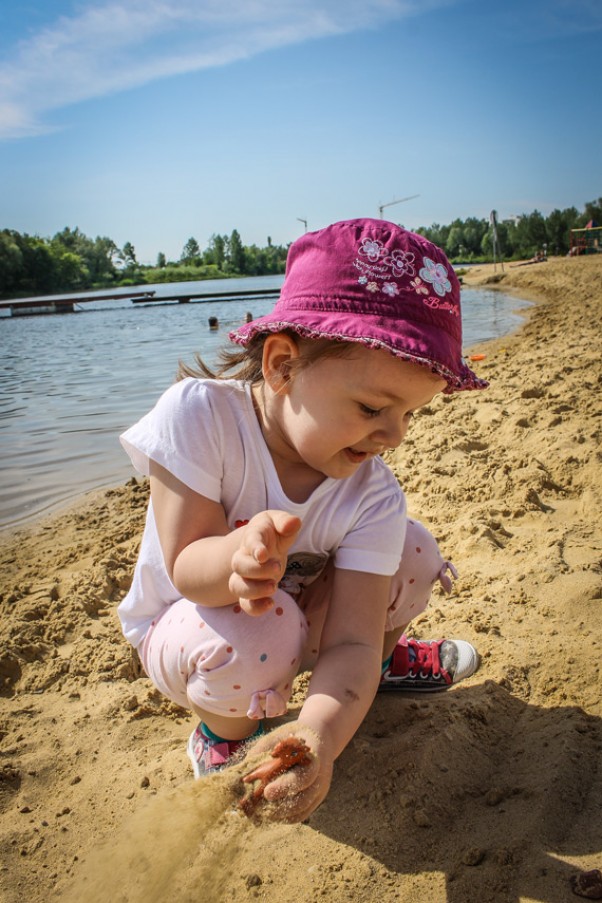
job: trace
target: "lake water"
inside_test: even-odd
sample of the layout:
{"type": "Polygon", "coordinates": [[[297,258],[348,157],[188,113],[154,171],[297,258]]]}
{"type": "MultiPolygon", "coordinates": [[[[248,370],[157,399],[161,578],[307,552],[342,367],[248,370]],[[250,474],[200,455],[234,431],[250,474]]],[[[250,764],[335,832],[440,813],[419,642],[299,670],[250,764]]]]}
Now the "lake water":
{"type": "MultiPolygon", "coordinates": [[[[141,305],[122,300],[87,303],[74,314],[0,318],[0,528],[21,523],[59,506],[87,490],[124,483],[134,472],[118,441],[119,434],[143,415],[174,380],[179,358],[190,362],[196,350],[211,363],[230,330],[243,322],[248,309],[257,317],[270,311],[273,299],[141,305]],[[208,317],[217,316],[221,328],[215,333],[208,330],[208,317]]],[[[521,321],[515,311],[528,304],[498,292],[464,288],[463,299],[465,349],[515,330],[521,321]]],[[[280,287],[283,276],[184,283],[187,292],[217,292],[280,287]]],[[[176,293],[181,284],[152,285],[158,296],[176,293]]]]}

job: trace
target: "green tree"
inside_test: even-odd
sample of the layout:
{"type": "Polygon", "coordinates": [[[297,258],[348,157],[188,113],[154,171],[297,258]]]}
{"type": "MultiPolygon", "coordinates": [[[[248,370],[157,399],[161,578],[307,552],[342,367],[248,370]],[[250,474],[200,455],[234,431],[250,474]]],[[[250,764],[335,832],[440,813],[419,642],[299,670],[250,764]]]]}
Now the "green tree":
{"type": "Polygon", "coordinates": [[[115,280],[117,273],[115,263],[118,253],[118,247],[111,238],[97,236],[93,243],[89,244],[80,254],[88,269],[92,283],[97,284],[101,283],[105,285],[115,280]]]}
{"type": "Polygon", "coordinates": [[[137,266],[137,263],[135,249],[132,243],[128,241],[124,245],[120,253],[120,257],[126,268],[132,268],[137,266]]]}
{"type": "Polygon", "coordinates": [[[480,220],[473,217],[466,220],[464,223],[463,235],[465,248],[470,258],[477,256],[481,253],[481,245],[483,237],[487,232],[488,228],[488,222],[484,220],[480,220]]]}
{"type": "Polygon", "coordinates": [[[257,245],[245,246],[245,272],[249,275],[262,275],[269,272],[269,262],[268,253],[269,249],[260,249],[257,245]]]}
{"type": "Polygon", "coordinates": [[[210,265],[213,264],[217,267],[219,271],[223,271],[225,262],[225,237],[221,236],[217,234],[213,234],[209,240],[208,247],[203,257],[203,262],[210,265]]]}
{"type": "Polygon", "coordinates": [[[234,229],[231,234],[229,241],[229,261],[231,269],[236,273],[241,274],[245,273],[245,250],[243,247],[240,235],[236,229],[234,229]]]}
{"type": "Polygon", "coordinates": [[[49,248],[41,239],[25,237],[22,247],[23,252],[24,274],[19,288],[29,294],[45,294],[53,292],[56,286],[54,261],[53,256],[49,248]]]}
{"type": "Polygon", "coordinates": [[[568,252],[570,244],[570,230],[574,228],[579,219],[578,211],[573,207],[562,211],[558,209],[553,210],[546,220],[546,227],[548,248],[551,253],[557,255],[564,255],[568,252]]]}
{"type": "Polygon", "coordinates": [[[187,241],[184,246],[180,259],[180,262],[187,264],[194,263],[201,263],[201,253],[199,245],[195,238],[191,237],[187,241]]]}
{"type": "Polygon", "coordinates": [[[52,272],[53,279],[52,280],[53,284],[46,289],[48,291],[59,291],[83,289],[89,287],[91,281],[89,271],[86,266],[85,262],[80,255],[74,252],[64,251],[62,254],[54,256],[52,272]]]}
{"type": "Polygon", "coordinates": [[[464,226],[461,220],[454,220],[451,226],[444,248],[448,256],[452,258],[462,256],[464,256],[465,252],[464,226]]]}
{"type": "Polygon", "coordinates": [[[545,220],[540,212],[536,210],[530,214],[519,217],[516,227],[516,237],[515,252],[518,252],[519,256],[528,257],[534,256],[547,242],[547,236],[545,220]]]}
{"type": "Polygon", "coordinates": [[[165,254],[163,252],[159,252],[157,256],[157,260],[156,265],[159,268],[165,268],[167,263],[165,254]]]}
{"type": "Polygon", "coordinates": [[[77,253],[80,249],[85,237],[77,227],[74,229],[67,227],[57,234],[52,239],[53,243],[63,246],[67,250],[77,253]]]}
{"type": "Polygon", "coordinates": [[[115,261],[119,259],[119,251],[113,240],[107,237],[97,237],[94,241],[77,229],[66,228],[61,232],[57,233],[50,241],[50,246],[53,252],[59,257],[66,252],[74,254],[81,259],[82,267],[77,278],[77,288],[90,287],[96,284],[110,284],[116,277],[115,261]],[[86,285],[81,284],[84,272],[87,272],[86,285]]]}
{"type": "Polygon", "coordinates": [[[586,202],[583,217],[584,220],[583,225],[584,227],[591,219],[599,225],[602,225],[602,196],[595,201],[586,202]]]}
{"type": "Polygon", "coordinates": [[[19,285],[24,273],[24,260],[20,240],[21,236],[17,233],[9,230],[1,230],[0,235],[0,295],[7,297],[19,291],[19,285]]]}

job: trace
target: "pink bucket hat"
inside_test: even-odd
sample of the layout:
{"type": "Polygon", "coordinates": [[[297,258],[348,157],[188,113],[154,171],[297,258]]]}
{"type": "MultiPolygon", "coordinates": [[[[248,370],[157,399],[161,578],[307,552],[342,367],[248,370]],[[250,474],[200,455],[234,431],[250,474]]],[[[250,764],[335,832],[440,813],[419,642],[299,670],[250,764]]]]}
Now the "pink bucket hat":
{"type": "Polygon", "coordinates": [[[387,221],[372,219],[356,219],[336,223],[318,231],[306,234],[290,245],[285,278],[279,299],[271,313],[244,325],[230,335],[232,341],[244,346],[258,333],[279,332],[288,329],[304,337],[358,342],[369,348],[383,349],[402,359],[428,367],[447,381],[446,393],[486,388],[488,384],[469,369],[462,358],[462,333],[459,282],[451,265],[442,251],[426,239],[387,221]]]}

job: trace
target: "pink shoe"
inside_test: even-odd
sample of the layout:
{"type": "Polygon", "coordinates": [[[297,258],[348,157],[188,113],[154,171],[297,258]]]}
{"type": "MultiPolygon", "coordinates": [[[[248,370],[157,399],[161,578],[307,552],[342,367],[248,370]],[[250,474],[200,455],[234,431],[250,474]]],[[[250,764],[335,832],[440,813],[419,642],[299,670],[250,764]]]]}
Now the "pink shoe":
{"type": "Polygon", "coordinates": [[[256,732],[252,736],[242,740],[230,741],[208,736],[203,729],[204,725],[200,722],[190,736],[187,745],[187,752],[193,768],[195,780],[227,767],[231,762],[234,755],[243,745],[255,739],[264,733],[263,724],[260,724],[256,732]]]}
{"type": "Polygon", "coordinates": [[[244,741],[220,741],[209,738],[203,732],[200,723],[190,736],[187,747],[187,752],[193,767],[195,779],[220,770],[229,764],[230,759],[244,741]]]}

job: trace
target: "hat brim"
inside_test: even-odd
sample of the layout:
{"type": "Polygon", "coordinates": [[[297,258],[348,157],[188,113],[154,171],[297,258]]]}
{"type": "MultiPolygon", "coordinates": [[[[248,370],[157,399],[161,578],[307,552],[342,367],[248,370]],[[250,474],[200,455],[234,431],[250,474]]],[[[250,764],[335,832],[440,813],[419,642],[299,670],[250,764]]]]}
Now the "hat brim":
{"type": "MultiPolygon", "coordinates": [[[[486,389],[489,383],[476,375],[463,361],[454,369],[441,360],[437,360],[427,353],[427,348],[432,348],[432,324],[428,334],[424,334],[418,323],[410,335],[404,335],[402,343],[398,338],[394,323],[388,324],[386,318],[380,318],[378,325],[371,323],[369,336],[362,333],[360,317],[355,330],[349,330],[349,324],[342,335],[338,316],[328,317],[323,310],[315,316],[305,309],[292,319],[277,318],[272,314],[254,320],[229,334],[231,341],[244,347],[257,335],[282,332],[289,330],[302,337],[313,339],[326,339],[335,341],[354,342],[369,348],[385,350],[402,360],[422,366],[442,377],[447,383],[442,393],[451,394],[462,391],[486,389]]],[[[450,344],[449,351],[452,355],[453,350],[446,334],[442,330],[440,338],[446,344],[450,344]]]]}

